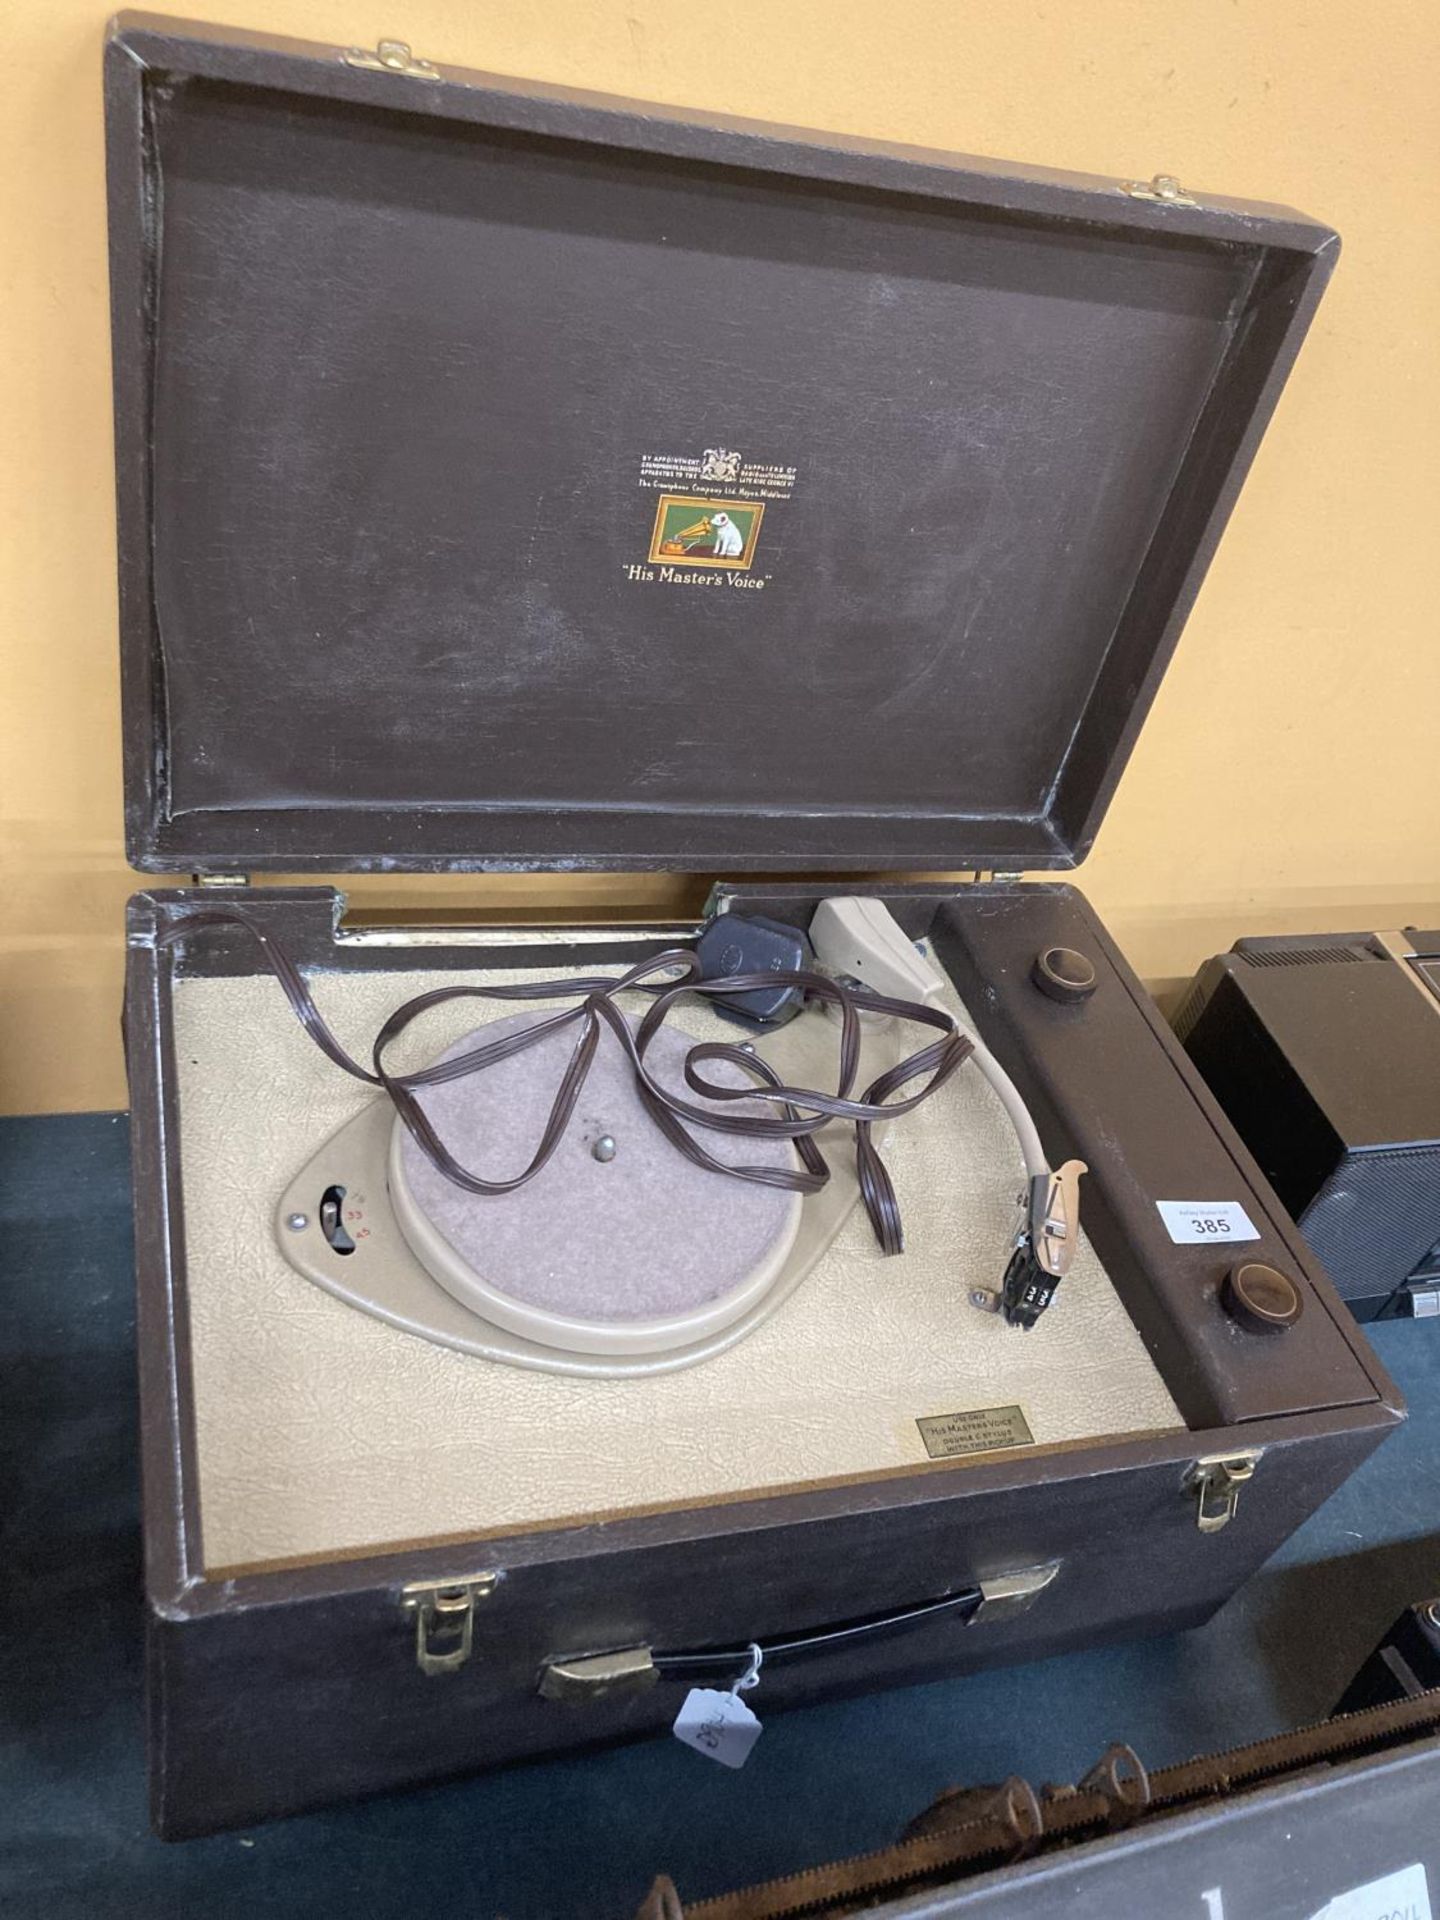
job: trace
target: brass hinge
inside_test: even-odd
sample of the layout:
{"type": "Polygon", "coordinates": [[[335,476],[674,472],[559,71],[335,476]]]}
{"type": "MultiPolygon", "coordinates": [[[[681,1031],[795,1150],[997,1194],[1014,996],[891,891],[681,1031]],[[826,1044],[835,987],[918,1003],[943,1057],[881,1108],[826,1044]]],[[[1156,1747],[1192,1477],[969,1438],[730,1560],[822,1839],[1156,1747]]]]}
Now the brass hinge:
{"type": "Polygon", "coordinates": [[[486,1570],[458,1579],[409,1583],[401,1590],[400,1607],[415,1620],[415,1658],[421,1672],[430,1675],[453,1672],[466,1665],[472,1650],[474,1609],[478,1602],[490,1596],[499,1584],[500,1574],[494,1570],[486,1570]]]}
{"type": "Polygon", "coordinates": [[[1187,193],[1174,175],[1158,173],[1149,182],[1125,181],[1118,190],[1130,197],[1158,203],[1198,208],[1202,203],[1187,193]]]}
{"type": "Polygon", "coordinates": [[[1181,1486],[1195,1497],[1197,1527],[1203,1533],[1215,1533],[1228,1525],[1235,1515],[1241,1491],[1253,1477],[1263,1450],[1249,1449],[1197,1459],[1187,1469],[1181,1486]]]}
{"type": "Polygon", "coordinates": [[[213,871],[197,871],[192,874],[192,884],[202,888],[231,888],[246,887],[250,885],[250,879],[247,874],[236,872],[232,873],[213,871]]]}
{"type": "Polygon", "coordinates": [[[414,56],[408,42],[391,39],[381,39],[374,51],[357,47],[347,48],[340,56],[344,63],[361,70],[387,72],[414,78],[437,80],[442,78],[437,68],[429,62],[414,56]]]}

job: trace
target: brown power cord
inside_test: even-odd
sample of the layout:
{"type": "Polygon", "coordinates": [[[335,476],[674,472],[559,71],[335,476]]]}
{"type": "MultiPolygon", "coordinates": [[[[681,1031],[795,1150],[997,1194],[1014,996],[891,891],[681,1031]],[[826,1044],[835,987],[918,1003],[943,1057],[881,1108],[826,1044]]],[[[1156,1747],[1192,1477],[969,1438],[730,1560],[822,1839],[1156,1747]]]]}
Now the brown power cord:
{"type": "Polygon", "coordinates": [[[817,1193],[830,1179],[829,1167],[813,1136],[834,1119],[853,1121],[860,1192],[877,1241],[887,1255],[903,1251],[902,1223],[894,1189],[872,1137],[872,1125],[911,1114],[946,1082],[970,1054],[974,1043],[943,1009],[875,993],[808,970],[777,970],[699,980],[699,958],[689,949],[669,949],[615,977],[552,980],[486,987],[446,987],[419,994],[397,1008],[375,1034],[370,1070],[350,1057],[322,1017],[302,973],[280,942],[240,909],[199,909],[160,933],[156,945],[169,946],[202,926],[237,926],[253,937],[305,1030],[331,1062],[353,1077],[383,1090],[426,1157],[453,1184],[479,1195],[510,1193],[534,1177],[551,1158],[568,1126],[600,1039],[602,1020],[614,1032],[630,1059],[641,1101],[669,1141],[694,1164],[733,1178],[804,1194],[817,1193]],[[661,1087],[646,1067],[646,1049],[676,1002],[688,994],[725,995],[789,985],[838,1008],[841,1023],[836,1093],[787,1086],[764,1060],[738,1043],[698,1042],[687,1052],[683,1074],[689,1088],[719,1103],[758,1099],[780,1110],[775,1117],[729,1115],[694,1105],[661,1087]],[[446,1148],[416,1097],[417,1091],[468,1076],[528,1048],[553,1032],[578,1021],[582,1029],[533,1156],[522,1173],[491,1181],[461,1166],[446,1148]],[[390,1073],[384,1065],[385,1050],[421,1013],[460,998],[529,1000],[579,996],[581,1003],[409,1075],[390,1073]],[[886,1014],[937,1029],[943,1035],[880,1075],[856,1098],[850,1098],[859,1062],[862,1012],[886,1014]],[[792,1140],[804,1170],[728,1164],[709,1153],[685,1123],[740,1137],[792,1140]],[[708,1060],[723,1060],[743,1070],[756,1084],[739,1088],[707,1081],[697,1069],[708,1060]],[[650,992],[653,1001],[636,1028],[615,1003],[630,988],[650,992]],[[890,1097],[922,1076],[930,1076],[917,1092],[895,1100],[890,1097]]]}

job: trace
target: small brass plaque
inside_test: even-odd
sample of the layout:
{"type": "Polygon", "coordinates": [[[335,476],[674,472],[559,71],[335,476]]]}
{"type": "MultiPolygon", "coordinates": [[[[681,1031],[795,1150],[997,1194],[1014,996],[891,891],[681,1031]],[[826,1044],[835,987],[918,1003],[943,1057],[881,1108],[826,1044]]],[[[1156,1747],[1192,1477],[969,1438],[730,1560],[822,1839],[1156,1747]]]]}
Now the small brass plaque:
{"type": "Polygon", "coordinates": [[[920,1417],[916,1422],[930,1458],[940,1459],[1034,1444],[1033,1436],[1019,1405],[920,1417]]]}

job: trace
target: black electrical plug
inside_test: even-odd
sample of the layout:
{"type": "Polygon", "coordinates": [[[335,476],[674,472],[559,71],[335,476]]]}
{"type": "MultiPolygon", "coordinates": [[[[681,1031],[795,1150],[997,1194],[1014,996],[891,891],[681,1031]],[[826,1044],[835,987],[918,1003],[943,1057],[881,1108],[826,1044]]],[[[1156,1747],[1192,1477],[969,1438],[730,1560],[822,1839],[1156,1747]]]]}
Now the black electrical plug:
{"type": "MultiPolygon", "coordinates": [[[[729,912],[713,918],[702,931],[695,948],[704,980],[771,971],[794,971],[814,968],[814,956],[807,936],[801,930],[760,916],[729,912]]],[[[750,1024],[775,1025],[790,1020],[800,1009],[804,998],[802,988],[779,984],[771,988],[705,996],[717,1012],[750,1024]]]]}

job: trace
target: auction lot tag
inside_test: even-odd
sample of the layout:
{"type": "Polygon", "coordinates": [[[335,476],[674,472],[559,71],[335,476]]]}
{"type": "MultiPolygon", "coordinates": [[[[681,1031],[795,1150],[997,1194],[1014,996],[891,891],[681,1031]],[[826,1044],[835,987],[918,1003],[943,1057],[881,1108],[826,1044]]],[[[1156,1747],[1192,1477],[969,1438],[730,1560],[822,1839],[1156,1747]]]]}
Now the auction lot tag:
{"type": "Polygon", "coordinates": [[[704,1756],[734,1770],[743,1766],[763,1730],[761,1723],[735,1692],[694,1688],[687,1695],[673,1725],[674,1736],[704,1756]]]}
{"type": "Polygon", "coordinates": [[[1156,1205],[1171,1239],[1176,1245],[1234,1243],[1259,1240],[1261,1236],[1240,1204],[1233,1201],[1157,1201],[1156,1205]]]}
{"type": "Polygon", "coordinates": [[[1315,1914],[1312,1920],[1432,1920],[1425,1866],[1418,1864],[1337,1896],[1315,1914]]]}

